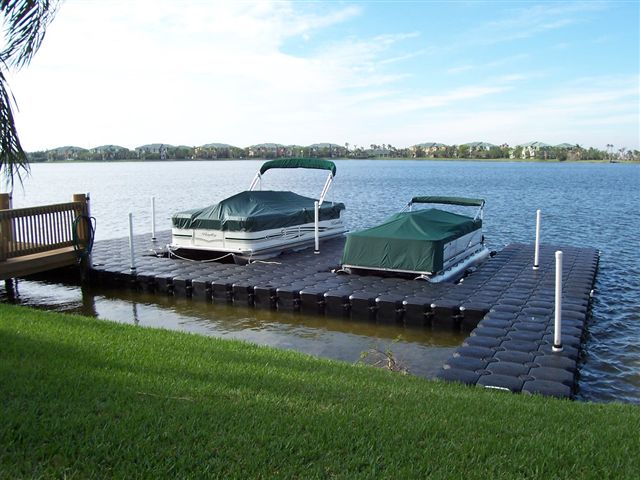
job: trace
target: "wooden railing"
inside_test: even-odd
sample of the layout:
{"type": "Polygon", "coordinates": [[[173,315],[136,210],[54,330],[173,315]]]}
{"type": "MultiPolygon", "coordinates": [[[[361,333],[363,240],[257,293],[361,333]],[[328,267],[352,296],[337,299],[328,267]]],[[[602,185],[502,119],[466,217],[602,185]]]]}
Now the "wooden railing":
{"type": "Polygon", "coordinates": [[[0,200],[0,217],[0,261],[74,246],[74,240],[77,246],[82,246],[88,238],[87,221],[74,223],[79,216],[88,216],[89,212],[87,200],[85,195],[74,195],[72,202],[34,207],[11,209],[9,200],[6,194],[2,194],[0,200]],[[74,239],[74,228],[77,229],[74,239]]]}

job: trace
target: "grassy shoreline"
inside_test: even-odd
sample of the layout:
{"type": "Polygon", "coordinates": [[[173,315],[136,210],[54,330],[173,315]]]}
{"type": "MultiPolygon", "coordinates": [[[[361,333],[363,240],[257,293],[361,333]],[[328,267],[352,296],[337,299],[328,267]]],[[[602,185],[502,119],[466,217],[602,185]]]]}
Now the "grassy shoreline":
{"type": "Polygon", "coordinates": [[[0,478],[96,477],[349,478],[423,478],[427,476],[461,478],[633,478],[640,469],[640,407],[632,405],[579,403],[535,396],[516,395],[431,381],[239,342],[129,325],[0,304],[0,478]]]}

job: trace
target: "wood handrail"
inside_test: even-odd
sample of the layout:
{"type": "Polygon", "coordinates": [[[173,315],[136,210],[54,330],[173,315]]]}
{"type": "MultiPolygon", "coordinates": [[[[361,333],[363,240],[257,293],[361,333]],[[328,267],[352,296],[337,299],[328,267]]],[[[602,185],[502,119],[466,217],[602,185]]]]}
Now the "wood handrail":
{"type": "Polygon", "coordinates": [[[84,243],[88,237],[83,227],[79,227],[74,239],[74,222],[78,216],[89,215],[88,203],[84,195],[77,195],[72,202],[14,209],[9,208],[0,210],[0,262],[9,259],[74,246],[74,242],[84,243]]]}
{"type": "Polygon", "coordinates": [[[19,217],[65,211],[70,210],[76,210],[84,205],[80,202],[66,202],[68,203],[63,203],[21,208],[0,210],[0,221],[19,217]]]}

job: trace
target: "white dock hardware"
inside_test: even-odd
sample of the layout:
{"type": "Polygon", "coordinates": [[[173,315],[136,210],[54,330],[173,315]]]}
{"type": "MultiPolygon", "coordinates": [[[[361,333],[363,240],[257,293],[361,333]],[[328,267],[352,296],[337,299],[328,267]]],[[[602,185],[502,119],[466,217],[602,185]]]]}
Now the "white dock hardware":
{"type": "Polygon", "coordinates": [[[133,215],[130,211],[128,215],[129,223],[129,237],[130,259],[130,272],[136,272],[135,255],[134,249],[133,228],[133,215]]]}
{"type": "Polygon", "coordinates": [[[534,261],[533,270],[539,270],[539,252],[540,238],[541,216],[541,211],[539,208],[536,212],[536,231],[535,238],[534,257],[534,261]]]}
{"type": "Polygon", "coordinates": [[[155,198],[153,195],[151,198],[151,238],[152,240],[156,240],[156,235],[155,206],[155,198]]]}
{"type": "Polygon", "coordinates": [[[315,200],[314,205],[314,230],[315,244],[314,253],[319,255],[319,202],[315,200]]]}
{"type": "Polygon", "coordinates": [[[556,251],[555,254],[556,263],[555,282],[555,301],[554,334],[554,339],[552,349],[555,352],[559,352],[563,350],[561,335],[561,322],[562,298],[563,256],[563,251],[556,251]]]}

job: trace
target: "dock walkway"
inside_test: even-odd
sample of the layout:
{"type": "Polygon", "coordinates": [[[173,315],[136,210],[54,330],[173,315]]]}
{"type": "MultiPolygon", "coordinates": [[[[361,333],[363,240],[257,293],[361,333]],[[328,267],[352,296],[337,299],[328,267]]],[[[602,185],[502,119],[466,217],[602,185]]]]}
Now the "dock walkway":
{"type": "Polygon", "coordinates": [[[95,282],[212,302],[336,316],[355,321],[389,322],[428,328],[450,328],[469,331],[470,335],[445,364],[438,375],[441,379],[518,392],[537,393],[562,397],[572,397],[576,387],[577,362],[599,259],[597,250],[586,248],[541,246],[539,271],[532,270],[533,245],[511,244],[499,251],[459,284],[429,282],[371,276],[338,275],[330,271],[339,265],[344,244],[343,238],[323,242],[318,256],[310,249],[243,266],[213,262],[208,263],[156,256],[153,252],[163,253],[170,240],[170,232],[161,232],[153,243],[146,234],[135,237],[136,270],[131,272],[128,238],[96,241],[93,252],[93,265],[90,277],[95,282]],[[555,280],[554,252],[559,249],[564,251],[564,266],[562,352],[552,352],[555,280]]]}

